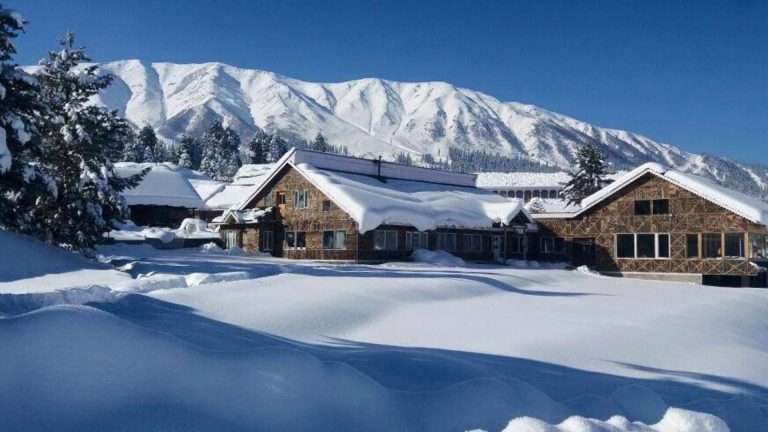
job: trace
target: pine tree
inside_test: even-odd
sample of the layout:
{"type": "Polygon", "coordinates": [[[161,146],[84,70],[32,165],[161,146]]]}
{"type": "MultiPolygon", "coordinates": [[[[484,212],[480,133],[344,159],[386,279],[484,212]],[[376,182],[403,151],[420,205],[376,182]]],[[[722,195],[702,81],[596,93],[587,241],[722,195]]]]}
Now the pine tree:
{"type": "Polygon", "coordinates": [[[240,145],[241,143],[239,135],[232,129],[229,127],[225,127],[224,141],[222,145],[223,150],[221,170],[219,174],[219,178],[230,182],[231,180],[242,165],[242,162],[240,156],[240,145]]]}
{"type": "Polygon", "coordinates": [[[261,129],[258,129],[248,144],[248,151],[249,163],[254,164],[263,164],[267,162],[270,142],[270,136],[261,129]]]}
{"type": "Polygon", "coordinates": [[[563,196],[567,199],[569,204],[580,204],[583,199],[597,191],[607,184],[605,177],[607,173],[607,167],[604,156],[597,146],[589,144],[579,148],[576,155],[577,170],[571,173],[571,179],[564,185],[563,196]]]}
{"type": "Polygon", "coordinates": [[[232,129],[228,127],[225,128],[220,121],[215,121],[202,137],[203,155],[200,170],[204,172],[213,178],[219,180],[228,181],[232,179],[241,165],[240,154],[240,139],[237,133],[232,129]]]}
{"type": "Polygon", "coordinates": [[[202,157],[200,145],[197,140],[189,136],[183,136],[178,147],[179,156],[177,162],[181,166],[186,168],[195,169],[195,170],[200,169],[200,165],[202,157]]]}
{"type": "Polygon", "coordinates": [[[322,134],[318,132],[318,133],[313,141],[310,146],[310,149],[315,151],[327,153],[335,153],[337,152],[332,152],[330,147],[325,138],[322,134]]]}
{"type": "Polygon", "coordinates": [[[25,22],[16,12],[0,7],[0,228],[13,230],[41,236],[45,229],[45,221],[38,203],[43,200],[52,199],[57,193],[56,186],[45,169],[38,161],[43,150],[34,121],[35,117],[49,114],[47,107],[40,103],[38,95],[39,89],[36,80],[18,68],[12,59],[16,52],[13,41],[23,30],[25,22]]]}
{"type": "Polygon", "coordinates": [[[269,162],[275,162],[281,158],[288,150],[286,142],[275,133],[271,136],[269,146],[269,162]]]}
{"type": "Polygon", "coordinates": [[[40,101],[50,111],[50,115],[39,117],[37,121],[44,150],[40,162],[51,174],[56,183],[57,191],[55,198],[39,203],[45,213],[48,240],[75,249],[88,251],[101,239],[103,234],[128,215],[127,205],[120,192],[138,184],[144,173],[123,179],[117,175],[108,156],[116,140],[124,139],[122,134],[114,132],[124,130],[128,124],[114,111],[88,104],[89,100],[111,84],[113,76],[97,74],[96,66],[82,66],[81,63],[89,61],[84,49],[74,47],[74,36],[71,32],[62,40],[60,51],[52,52],[39,63],[40,101]]]}
{"type": "Polygon", "coordinates": [[[145,150],[132,128],[128,128],[123,149],[122,161],[141,163],[145,161],[145,150]]]}
{"type": "Polygon", "coordinates": [[[162,161],[158,157],[158,140],[154,130],[150,125],[146,125],[139,130],[138,138],[139,146],[144,149],[144,162],[158,162],[162,161]]]}

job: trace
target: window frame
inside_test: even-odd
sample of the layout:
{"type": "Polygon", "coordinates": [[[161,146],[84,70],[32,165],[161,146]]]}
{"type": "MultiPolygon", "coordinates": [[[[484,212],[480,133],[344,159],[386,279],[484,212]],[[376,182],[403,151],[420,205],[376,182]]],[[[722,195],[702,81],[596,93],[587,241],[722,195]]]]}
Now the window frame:
{"type": "Polygon", "coordinates": [[[648,232],[632,233],[623,232],[614,234],[614,258],[619,259],[655,260],[671,260],[672,252],[671,248],[672,240],[671,233],[667,232],[649,233],[648,232]],[[638,257],[638,235],[652,235],[654,241],[653,245],[654,253],[654,257],[638,257]],[[633,257],[619,257],[618,252],[618,242],[619,236],[633,236],[633,257]],[[667,256],[659,256],[659,236],[667,236],[667,256]]]}
{"type": "Polygon", "coordinates": [[[702,238],[701,233],[685,233],[685,259],[702,259],[702,238]],[[695,236],[696,240],[696,255],[691,257],[689,250],[689,237],[693,237],[691,236],[695,236]]]}
{"type": "Polygon", "coordinates": [[[455,232],[438,232],[438,236],[436,248],[438,250],[442,250],[448,252],[458,252],[457,236],[455,232]],[[446,245],[448,243],[452,243],[452,248],[447,248],[446,245]],[[453,241],[447,242],[448,237],[453,241]]]}
{"type": "Polygon", "coordinates": [[[285,205],[286,203],[286,193],[282,191],[278,191],[277,193],[276,191],[276,196],[275,201],[276,205],[285,205]]]}
{"type": "Polygon", "coordinates": [[[412,251],[418,249],[429,249],[428,238],[428,232],[424,231],[407,231],[405,234],[405,246],[406,250],[412,251]],[[414,247],[414,240],[418,243],[418,247],[414,247]]]}
{"type": "Polygon", "coordinates": [[[652,211],[652,200],[634,200],[633,211],[634,216],[649,216],[653,214],[652,211]],[[638,205],[642,203],[647,203],[648,208],[647,209],[647,213],[639,213],[638,210],[638,205]]]}
{"type": "Polygon", "coordinates": [[[760,233],[748,233],[749,253],[749,259],[756,261],[768,261],[768,234],[760,233]],[[762,243],[754,241],[758,239],[762,239],[762,243]],[[763,255],[759,256],[757,254],[758,251],[763,253],[763,255]]]}
{"type": "Polygon", "coordinates": [[[292,230],[285,230],[285,236],[284,241],[286,250],[306,250],[306,231],[292,230]],[[299,238],[303,238],[303,245],[299,247],[299,238]],[[288,241],[290,236],[293,240],[293,246],[291,246],[291,242],[288,241]]]}
{"type": "Polygon", "coordinates": [[[655,199],[651,200],[651,214],[654,215],[669,215],[670,213],[670,200],[667,198],[661,198],[659,199],[655,199]],[[657,203],[661,203],[659,202],[664,202],[666,207],[666,209],[663,213],[661,212],[657,212],[657,203]]]}
{"type": "Polygon", "coordinates": [[[723,256],[724,259],[738,260],[742,260],[747,258],[747,243],[745,239],[745,232],[724,232],[722,244],[723,256]],[[728,254],[728,236],[738,236],[740,240],[741,255],[732,255],[728,254]]]}
{"type": "Polygon", "coordinates": [[[466,233],[462,235],[463,246],[463,250],[467,252],[477,253],[482,252],[482,235],[477,233],[466,233]]]}
{"type": "Polygon", "coordinates": [[[305,209],[309,208],[309,191],[305,189],[294,191],[294,209],[305,209]]]}
{"type": "Polygon", "coordinates": [[[374,250],[381,251],[395,251],[399,250],[399,232],[395,230],[376,229],[374,232],[374,250]],[[383,247],[380,247],[377,240],[377,236],[383,236],[383,247]],[[394,239],[394,245],[391,244],[389,240],[394,239]]]}
{"type": "Polygon", "coordinates": [[[331,200],[329,199],[323,199],[322,202],[321,207],[321,211],[326,212],[331,212],[333,208],[333,204],[331,200]]]}
{"type": "Polygon", "coordinates": [[[346,231],[342,230],[322,230],[322,249],[327,250],[346,250],[346,231]],[[330,248],[326,243],[327,238],[325,237],[330,233],[330,248]],[[340,247],[339,242],[339,234],[342,234],[343,240],[340,247]]]}
{"type": "Polygon", "coordinates": [[[711,260],[722,260],[724,256],[724,240],[722,232],[705,232],[701,234],[701,255],[702,259],[711,260]],[[706,239],[708,235],[717,236],[720,250],[718,256],[707,256],[706,251],[706,239]]]}
{"type": "Polygon", "coordinates": [[[263,230],[260,234],[260,250],[266,252],[270,252],[274,250],[274,232],[271,230],[263,230]],[[268,243],[265,239],[269,238],[268,243]]]}

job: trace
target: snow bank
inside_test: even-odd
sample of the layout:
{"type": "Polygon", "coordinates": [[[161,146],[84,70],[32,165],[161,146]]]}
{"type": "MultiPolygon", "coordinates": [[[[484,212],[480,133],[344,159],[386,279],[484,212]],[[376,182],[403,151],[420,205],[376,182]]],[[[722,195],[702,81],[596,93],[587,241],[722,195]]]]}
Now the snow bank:
{"type": "Polygon", "coordinates": [[[512,420],[502,432],[730,432],[728,426],[720,419],[712,415],[676,408],[669,408],[660,422],[654,425],[646,425],[640,422],[632,422],[621,416],[615,416],[605,421],[575,416],[570,417],[556,426],[531,417],[521,417],[512,420]]]}
{"type": "Polygon", "coordinates": [[[463,259],[455,256],[445,251],[440,250],[436,251],[424,249],[415,249],[411,255],[411,260],[415,262],[424,263],[447,267],[463,267],[466,265],[463,259]]]}
{"type": "Polygon", "coordinates": [[[187,286],[194,286],[219,282],[229,282],[250,279],[255,276],[245,271],[239,271],[237,272],[207,273],[194,273],[188,274],[185,278],[185,282],[187,286]]]}
{"type": "Polygon", "coordinates": [[[568,263],[564,262],[537,261],[531,260],[509,259],[504,262],[507,266],[519,269],[565,269],[569,267],[568,263]]]}
{"type": "Polygon", "coordinates": [[[121,225],[118,229],[110,231],[106,236],[116,241],[131,242],[141,242],[148,239],[160,241],[162,243],[169,244],[177,239],[220,239],[220,234],[208,228],[208,223],[200,219],[190,218],[185,218],[181,223],[179,228],[175,229],[163,227],[139,227],[131,222],[121,225]]]}

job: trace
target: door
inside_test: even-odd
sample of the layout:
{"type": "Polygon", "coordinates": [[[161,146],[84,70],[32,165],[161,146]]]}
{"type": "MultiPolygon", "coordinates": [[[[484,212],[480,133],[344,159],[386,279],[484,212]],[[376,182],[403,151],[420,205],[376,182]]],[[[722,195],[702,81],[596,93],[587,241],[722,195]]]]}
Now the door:
{"type": "Polygon", "coordinates": [[[238,233],[239,232],[230,230],[226,232],[225,240],[226,244],[226,248],[229,249],[237,247],[240,247],[238,240],[238,233]]]}
{"type": "Polygon", "coordinates": [[[503,239],[501,235],[491,235],[491,247],[494,260],[499,261],[503,260],[503,239]]]}
{"type": "Polygon", "coordinates": [[[574,238],[572,243],[573,253],[572,252],[573,260],[573,264],[577,266],[584,265],[591,266],[595,264],[595,238],[574,238]]]}

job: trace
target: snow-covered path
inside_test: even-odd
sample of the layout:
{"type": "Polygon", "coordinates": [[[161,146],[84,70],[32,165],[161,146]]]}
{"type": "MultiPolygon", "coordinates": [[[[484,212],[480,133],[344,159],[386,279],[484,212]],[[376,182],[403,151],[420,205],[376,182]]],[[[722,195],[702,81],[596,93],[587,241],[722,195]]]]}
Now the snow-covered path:
{"type": "MultiPolygon", "coordinates": [[[[720,430],[708,417],[672,410],[668,406],[711,413],[725,420],[732,431],[756,431],[768,422],[768,290],[732,289],[598,277],[573,271],[480,266],[449,268],[407,263],[377,266],[290,262],[283,260],[128,247],[108,251],[133,277],[159,272],[147,279],[131,279],[135,285],[93,280],[123,291],[145,291],[141,294],[117,295],[87,306],[49,307],[18,316],[0,294],[0,342],[4,348],[0,365],[0,418],[11,419],[12,430],[77,429],[84,425],[83,412],[92,412],[92,430],[114,429],[285,430],[501,430],[513,418],[509,431],[618,431],[641,430],[670,432],[720,430]],[[573,414],[605,420],[616,415],[658,426],[649,429],[614,418],[606,423],[575,418],[553,429],[524,415],[557,425],[573,414]],[[44,405],[48,414],[35,423],[44,405]]],[[[28,284],[24,279],[6,284],[28,284]]]]}

